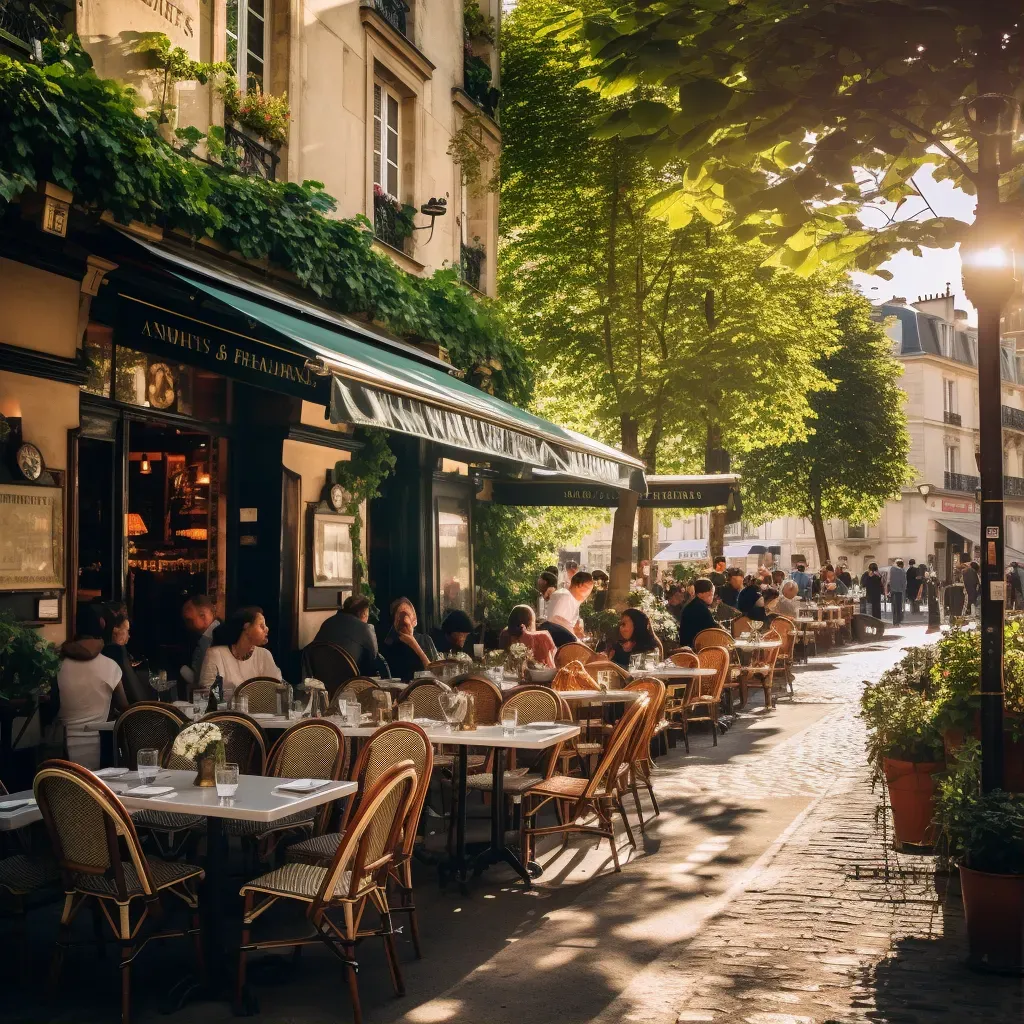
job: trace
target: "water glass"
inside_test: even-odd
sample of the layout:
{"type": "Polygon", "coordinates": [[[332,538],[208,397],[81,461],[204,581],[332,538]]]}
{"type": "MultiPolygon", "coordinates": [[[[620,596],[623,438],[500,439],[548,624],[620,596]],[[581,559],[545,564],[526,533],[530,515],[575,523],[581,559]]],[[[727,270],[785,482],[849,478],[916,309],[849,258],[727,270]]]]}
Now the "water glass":
{"type": "Polygon", "coordinates": [[[479,662],[483,660],[485,651],[484,644],[480,643],[473,645],[473,657],[475,661],[479,662]]]}
{"type": "Polygon", "coordinates": [[[398,721],[403,722],[413,722],[415,715],[415,708],[411,699],[398,704],[398,721]]]}
{"type": "Polygon", "coordinates": [[[193,717],[195,721],[204,715],[209,699],[209,689],[193,689],[192,696],[193,717]]]}
{"type": "Polygon", "coordinates": [[[607,691],[612,688],[614,677],[614,671],[606,669],[598,671],[597,675],[598,687],[603,691],[607,691]]]}
{"type": "Polygon", "coordinates": [[[248,696],[244,695],[234,697],[234,710],[243,714],[248,714],[249,710],[249,701],[248,696]]]}
{"type": "Polygon", "coordinates": [[[239,767],[234,763],[225,763],[215,766],[215,782],[218,797],[222,799],[232,798],[238,789],[239,767]]]}
{"type": "Polygon", "coordinates": [[[488,674],[491,680],[500,686],[504,678],[504,668],[501,666],[493,666],[488,669],[488,674]]]}
{"type": "Polygon", "coordinates": [[[513,708],[506,708],[502,710],[501,719],[503,737],[512,737],[516,735],[517,723],[518,721],[517,710],[513,708]]]}
{"type": "Polygon", "coordinates": [[[643,654],[631,654],[629,660],[629,668],[631,672],[641,671],[643,667],[643,654]]]}
{"type": "Polygon", "coordinates": [[[151,748],[139,750],[137,758],[137,771],[140,782],[145,785],[153,781],[157,776],[159,769],[159,750],[151,748]]]}

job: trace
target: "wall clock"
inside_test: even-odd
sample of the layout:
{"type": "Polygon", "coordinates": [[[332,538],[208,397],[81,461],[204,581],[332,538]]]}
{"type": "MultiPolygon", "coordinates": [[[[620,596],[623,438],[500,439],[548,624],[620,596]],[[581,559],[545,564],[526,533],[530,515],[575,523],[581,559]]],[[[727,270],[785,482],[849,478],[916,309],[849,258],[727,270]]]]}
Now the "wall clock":
{"type": "Polygon", "coordinates": [[[19,470],[26,479],[32,482],[38,481],[42,475],[45,467],[40,450],[33,444],[29,442],[23,442],[16,451],[15,460],[19,470]]]}

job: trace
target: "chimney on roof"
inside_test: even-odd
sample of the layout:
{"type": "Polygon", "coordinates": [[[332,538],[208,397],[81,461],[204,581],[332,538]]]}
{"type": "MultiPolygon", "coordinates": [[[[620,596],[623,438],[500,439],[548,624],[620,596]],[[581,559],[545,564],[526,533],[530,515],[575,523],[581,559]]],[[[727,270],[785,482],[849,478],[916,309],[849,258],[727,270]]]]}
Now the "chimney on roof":
{"type": "Polygon", "coordinates": [[[968,315],[967,311],[960,309],[954,309],[954,318],[956,322],[964,321],[968,319],[968,315]]]}
{"type": "Polygon", "coordinates": [[[888,304],[904,306],[908,303],[906,297],[894,296],[889,302],[888,304]]]}
{"type": "Polygon", "coordinates": [[[912,304],[916,309],[929,315],[935,316],[949,323],[953,323],[955,315],[954,310],[954,302],[955,296],[951,293],[948,282],[945,293],[931,293],[921,296],[912,304]]]}

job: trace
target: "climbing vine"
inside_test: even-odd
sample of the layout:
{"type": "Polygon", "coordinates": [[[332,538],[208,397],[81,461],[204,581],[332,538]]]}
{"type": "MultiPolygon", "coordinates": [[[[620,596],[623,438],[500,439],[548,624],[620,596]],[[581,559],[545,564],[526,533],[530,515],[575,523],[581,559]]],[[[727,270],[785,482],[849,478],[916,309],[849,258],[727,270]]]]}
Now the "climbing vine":
{"type": "Polygon", "coordinates": [[[352,547],[354,592],[362,592],[373,602],[374,594],[367,580],[367,564],[362,544],[363,519],[362,514],[363,504],[379,496],[381,485],[394,470],[396,457],[390,449],[385,430],[367,429],[363,431],[363,446],[350,460],[337,462],[333,472],[334,482],[340,484],[346,494],[347,502],[342,510],[343,514],[353,517],[349,530],[352,547]]]}

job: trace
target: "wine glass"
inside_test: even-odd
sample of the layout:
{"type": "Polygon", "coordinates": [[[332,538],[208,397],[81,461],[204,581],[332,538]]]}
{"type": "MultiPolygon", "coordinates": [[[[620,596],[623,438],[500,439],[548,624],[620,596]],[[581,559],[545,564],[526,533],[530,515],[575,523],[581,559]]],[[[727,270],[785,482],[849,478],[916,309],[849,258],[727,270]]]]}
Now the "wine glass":
{"type": "Polygon", "coordinates": [[[452,691],[440,694],[440,706],[450,731],[455,731],[454,727],[466,716],[466,702],[465,695],[457,691],[452,691]]]}

